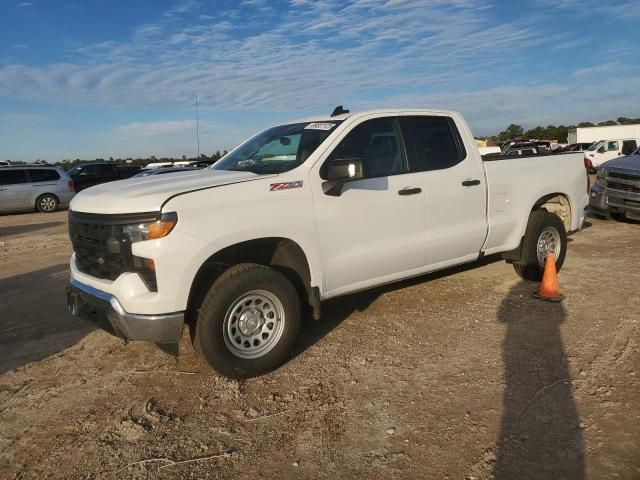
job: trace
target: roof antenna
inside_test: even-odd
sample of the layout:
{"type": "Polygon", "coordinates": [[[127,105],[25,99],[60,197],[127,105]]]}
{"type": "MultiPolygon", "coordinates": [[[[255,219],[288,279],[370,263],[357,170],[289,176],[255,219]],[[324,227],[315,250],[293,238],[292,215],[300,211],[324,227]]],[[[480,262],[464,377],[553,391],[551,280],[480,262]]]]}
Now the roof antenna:
{"type": "Polygon", "coordinates": [[[336,106],[331,115],[331,117],[334,117],[343,114],[349,113],[349,110],[345,110],[343,107],[343,105],[336,106]]]}
{"type": "Polygon", "coordinates": [[[197,159],[201,158],[200,157],[200,148],[199,129],[199,125],[198,104],[198,100],[197,95],[193,95],[195,96],[195,104],[196,124],[196,129],[197,149],[197,159]]]}

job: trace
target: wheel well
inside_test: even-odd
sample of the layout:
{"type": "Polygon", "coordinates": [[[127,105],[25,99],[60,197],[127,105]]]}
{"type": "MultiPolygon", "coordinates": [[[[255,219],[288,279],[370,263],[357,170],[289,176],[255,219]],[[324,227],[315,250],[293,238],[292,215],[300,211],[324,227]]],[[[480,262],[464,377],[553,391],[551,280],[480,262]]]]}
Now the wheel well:
{"type": "Polygon", "coordinates": [[[568,233],[571,229],[571,221],[572,217],[571,212],[571,205],[567,196],[560,193],[553,193],[540,198],[533,206],[532,211],[539,209],[543,209],[558,216],[562,221],[568,233]]]}
{"type": "Polygon", "coordinates": [[[212,283],[229,267],[241,263],[255,263],[271,267],[281,272],[291,281],[302,299],[307,299],[312,306],[314,306],[315,293],[310,285],[310,271],[306,256],[300,246],[295,242],[289,239],[280,237],[271,237],[246,241],[224,248],[207,259],[199,269],[192,283],[188,304],[189,317],[200,307],[203,299],[212,283]]]}
{"type": "MultiPolygon", "coordinates": [[[[529,214],[537,210],[545,210],[550,213],[557,215],[562,221],[567,232],[571,231],[571,206],[568,198],[566,195],[559,193],[554,193],[545,196],[536,201],[529,214]]],[[[520,260],[522,255],[522,250],[524,238],[524,233],[518,247],[511,251],[502,253],[502,255],[505,260],[510,263],[516,262],[520,260]]]]}
{"type": "Polygon", "coordinates": [[[52,193],[47,192],[39,194],[36,198],[36,205],[39,199],[40,200],[43,196],[47,196],[48,195],[54,197],[59,203],[59,197],[52,193]]]}

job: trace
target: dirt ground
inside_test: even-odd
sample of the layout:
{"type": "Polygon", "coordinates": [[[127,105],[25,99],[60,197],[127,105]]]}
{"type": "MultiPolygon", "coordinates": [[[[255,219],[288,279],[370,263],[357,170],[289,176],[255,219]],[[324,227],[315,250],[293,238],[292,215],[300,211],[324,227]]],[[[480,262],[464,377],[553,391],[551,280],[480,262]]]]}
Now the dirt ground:
{"type": "Polygon", "coordinates": [[[219,478],[229,479],[332,478],[414,479],[640,478],[640,224],[591,219],[592,226],[572,237],[560,281],[567,298],[562,304],[541,303],[530,299],[535,284],[520,281],[510,266],[496,259],[427,276],[412,281],[327,302],[322,322],[308,321],[294,356],[276,372],[249,381],[231,381],[215,375],[195,356],[186,330],[177,361],[149,343],[124,343],[68,315],[64,293],[70,249],[66,231],[66,211],[50,215],[30,214],[0,216],[0,479],[54,478],[144,479],[219,478]]]}

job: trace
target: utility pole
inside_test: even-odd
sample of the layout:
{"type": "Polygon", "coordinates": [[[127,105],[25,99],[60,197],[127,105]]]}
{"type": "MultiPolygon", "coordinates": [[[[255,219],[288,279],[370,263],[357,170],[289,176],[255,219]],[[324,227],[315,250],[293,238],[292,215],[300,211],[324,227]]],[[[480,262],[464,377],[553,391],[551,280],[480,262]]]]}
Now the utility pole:
{"type": "Polygon", "coordinates": [[[196,122],[196,129],[197,149],[197,157],[199,160],[200,156],[200,151],[199,130],[199,123],[198,106],[198,102],[197,95],[195,95],[195,102],[196,122]]]}

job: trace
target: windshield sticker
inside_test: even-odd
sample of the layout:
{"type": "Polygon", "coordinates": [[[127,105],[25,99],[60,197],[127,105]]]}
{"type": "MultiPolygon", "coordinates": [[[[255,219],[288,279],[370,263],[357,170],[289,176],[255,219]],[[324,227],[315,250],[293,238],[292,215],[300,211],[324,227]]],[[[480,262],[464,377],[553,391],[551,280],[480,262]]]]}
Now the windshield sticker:
{"type": "Polygon", "coordinates": [[[270,185],[270,191],[288,190],[289,189],[301,188],[303,185],[303,181],[295,181],[291,182],[286,182],[274,183],[270,185]]]}
{"type": "Polygon", "coordinates": [[[305,127],[305,129],[322,130],[327,131],[332,129],[335,125],[334,123],[324,122],[313,122],[315,123],[311,123],[305,127]]]}

